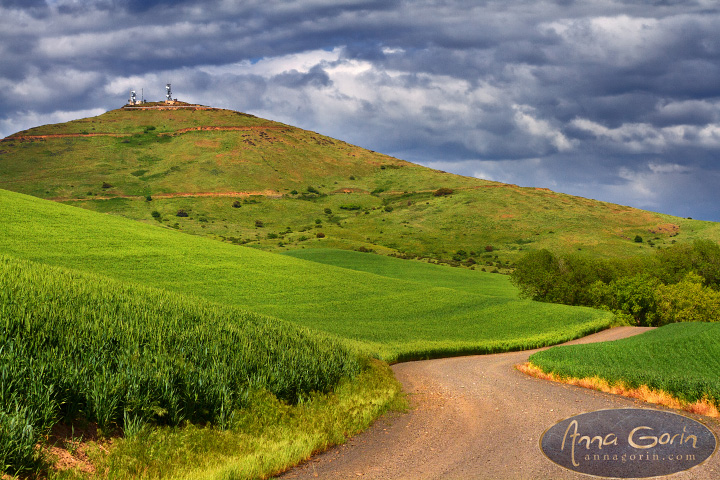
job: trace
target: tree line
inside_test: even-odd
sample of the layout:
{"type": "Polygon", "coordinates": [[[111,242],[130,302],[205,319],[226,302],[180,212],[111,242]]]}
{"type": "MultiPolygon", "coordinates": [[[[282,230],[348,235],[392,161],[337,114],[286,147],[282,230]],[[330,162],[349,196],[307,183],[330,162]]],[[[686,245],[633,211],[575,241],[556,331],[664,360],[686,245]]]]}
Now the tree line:
{"type": "Polygon", "coordinates": [[[720,321],[720,246],[711,240],[697,240],[691,243],[678,244],[657,251],[652,256],[617,259],[598,259],[576,254],[557,255],[545,249],[529,252],[519,260],[511,277],[512,282],[519,288],[521,296],[540,301],[598,308],[611,311],[634,325],[645,326],[659,326],[680,321],[720,321]]]}

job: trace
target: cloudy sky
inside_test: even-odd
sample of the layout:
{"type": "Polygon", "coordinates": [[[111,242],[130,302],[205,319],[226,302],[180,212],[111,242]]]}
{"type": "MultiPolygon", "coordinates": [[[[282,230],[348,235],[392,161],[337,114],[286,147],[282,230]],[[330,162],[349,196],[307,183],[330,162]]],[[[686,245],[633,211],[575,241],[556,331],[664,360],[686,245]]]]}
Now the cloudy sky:
{"type": "Polygon", "coordinates": [[[174,96],[181,100],[237,110],[309,129],[396,157],[459,174],[558,191],[684,217],[720,221],[720,9],[715,0],[556,1],[368,0],[0,0],[0,138],[31,126],[96,115],[126,103],[130,89],[143,90],[147,100],[163,100],[166,82],[172,83],[174,96]]]}

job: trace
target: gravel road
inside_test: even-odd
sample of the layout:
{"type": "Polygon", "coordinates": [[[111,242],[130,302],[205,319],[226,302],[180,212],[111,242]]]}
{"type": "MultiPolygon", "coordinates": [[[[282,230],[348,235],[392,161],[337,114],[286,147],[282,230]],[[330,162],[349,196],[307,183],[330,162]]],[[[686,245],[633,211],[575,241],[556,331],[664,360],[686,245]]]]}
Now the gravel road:
{"type": "MultiPolygon", "coordinates": [[[[285,479],[339,479],[354,478],[387,479],[587,479],[592,477],[563,469],[546,458],[540,450],[539,441],[543,433],[560,420],[585,412],[614,408],[661,408],[643,402],[572,386],[532,378],[515,370],[513,366],[524,362],[534,350],[492,355],[463,357],[403,363],[392,366],[396,376],[410,396],[413,407],[408,413],[387,415],[379,420],[367,431],[289,471],[278,478],[285,479]]],[[[720,478],[720,454],[716,453],[699,467],[667,477],[678,480],[720,478]]],[[[619,326],[569,343],[585,343],[612,340],[642,333],[645,329],[619,326]]],[[[686,414],[705,423],[720,439],[720,421],[686,414]]]]}

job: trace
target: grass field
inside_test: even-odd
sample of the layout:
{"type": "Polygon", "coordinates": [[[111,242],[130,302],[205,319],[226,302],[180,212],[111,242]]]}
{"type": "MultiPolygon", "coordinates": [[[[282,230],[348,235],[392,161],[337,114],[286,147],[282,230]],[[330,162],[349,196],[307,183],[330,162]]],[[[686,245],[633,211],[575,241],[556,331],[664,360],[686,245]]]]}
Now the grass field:
{"type": "Polygon", "coordinates": [[[485,295],[500,297],[514,297],[517,291],[507,276],[478,274],[476,271],[401,259],[353,251],[333,249],[301,249],[288,251],[285,255],[301,259],[357,271],[367,272],[389,278],[423,284],[430,287],[450,288],[454,290],[474,294],[481,292],[485,295]]]}
{"type": "Polygon", "coordinates": [[[534,188],[525,188],[437,171],[354,146],[322,135],[229,110],[138,111],[114,110],[96,117],[34,128],[6,139],[0,145],[0,188],[70,203],[92,210],[120,214],[129,218],[177,228],[185,232],[254,246],[274,252],[306,246],[350,249],[369,248],[385,254],[394,253],[465,263],[471,257],[479,268],[503,270],[527,249],[547,248],[565,252],[581,250],[593,255],[624,256],[649,253],[656,247],[697,238],[720,239],[720,224],[678,218],[534,188]],[[22,139],[21,135],[84,135],[22,139]],[[438,188],[452,188],[452,195],[434,196],[438,188]],[[225,196],[176,196],[190,192],[225,196]],[[636,234],[646,239],[642,244],[633,242],[636,234]],[[123,136],[87,136],[100,133],[123,136]],[[188,214],[178,218],[179,209],[188,214]]]}
{"type": "Polygon", "coordinates": [[[336,339],[286,322],[211,303],[198,298],[123,283],[100,276],[69,271],[0,255],[0,318],[3,327],[0,336],[0,460],[3,465],[35,466],[36,445],[60,419],[68,424],[81,420],[96,423],[107,435],[116,425],[130,435],[146,424],[179,425],[186,421],[197,423],[211,422],[224,430],[233,427],[235,410],[250,407],[252,395],[265,390],[276,398],[292,404],[313,394],[330,392],[341,380],[354,377],[362,370],[357,355],[336,339]]]}
{"type": "Polygon", "coordinates": [[[505,277],[476,271],[462,271],[462,280],[447,280],[451,276],[445,268],[427,264],[393,263],[394,268],[427,269],[424,281],[409,280],[412,271],[391,276],[338,267],[232,245],[128,220],[111,215],[104,215],[8,192],[0,192],[4,218],[0,228],[0,251],[15,257],[104,275],[109,277],[204,298],[221,304],[239,306],[250,311],[277,317],[354,341],[365,350],[388,360],[477,352],[483,353],[535,347],[556,343],[607,327],[613,316],[594,310],[520,300],[505,277]],[[439,272],[435,285],[433,271],[439,272]]]}
{"type": "Polygon", "coordinates": [[[720,323],[679,323],[668,325],[635,337],[604,343],[555,347],[532,355],[529,361],[546,372],[569,377],[581,378],[597,376],[611,383],[623,382],[632,388],[645,385],[651,388],[667,392],[686,402],[693,402],[706,398],[716,406],[720,405],[720,323]]]}
{"type": "MultiPolygon", "coordinates": [[[[106,468],[119,478],[166,475],[170,478],[198,478],[201,472],[244,478],[268,474],[300,460],[319,447],[343,441],[344,435],[365,428],[373,418],[398,400],[398,385],[376,365],[359,374],[362,354],[393,360],[470,353],[488,353],[553,344],[607,327],[613,316],[599,311],[520,300],[506,276],[350,251],[310,250],[280,255],[218,241],[0,190],[3,221],[0,226],[0,317],[5,324],[0,358],[5,378],[0,392],[2,432],[15,432],[4,440],[22,448],[8,448],[3,461],[19,470],[37,468],[36,442],[60,419],[94,421],[103,429],[124,428],[127,438],[117,441],[111,453],[89,452],[94,464],[106,468]],[[184,420],[211,421],[215,428],[173,427],[184,420]],[[268,416],[262,426],[252,419],[256,414],[268,416]],[[278,402],[305,399],[295,406],[278,402]],[[170,426],[148,430],[143,424],[170,426]],[[322,425],[319,431],[299,425],[322,425]],[[191,452],[179,459],[175,451],[191,452]],[[12,456],[21,450],[25,460],[12,456]]],[[[67,471],[57,478],[77,478],[67,471]]]]}

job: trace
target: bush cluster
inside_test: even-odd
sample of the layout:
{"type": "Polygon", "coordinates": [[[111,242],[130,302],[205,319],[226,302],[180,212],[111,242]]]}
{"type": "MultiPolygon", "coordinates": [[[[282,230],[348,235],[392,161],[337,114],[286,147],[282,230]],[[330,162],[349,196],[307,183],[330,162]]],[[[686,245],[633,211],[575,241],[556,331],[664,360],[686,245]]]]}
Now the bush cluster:
{"type": "Polygon", "coordinates": [[[557,256],[547,250],[531,251],[519,260],[511,277],[512,282],[519,288],[522,296],[540,301],[602,308],[627,317],[636,325],[657,326],[682,321],[720,321],[720,245],[708,240],[697,240],[690,244],[679,244],[657,251],[653,257],[621,259],[593,259],[576,254],[557,256]]]}

